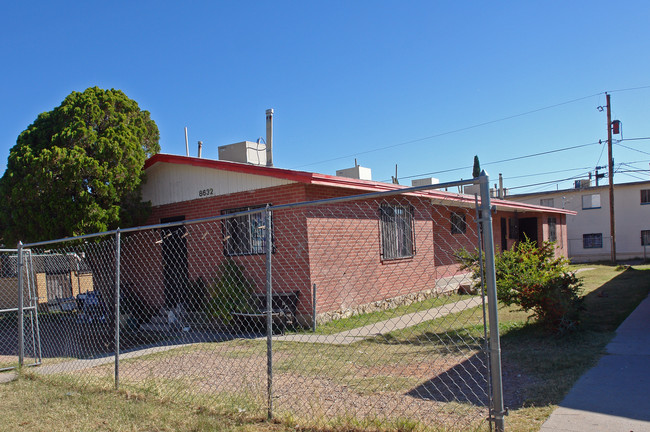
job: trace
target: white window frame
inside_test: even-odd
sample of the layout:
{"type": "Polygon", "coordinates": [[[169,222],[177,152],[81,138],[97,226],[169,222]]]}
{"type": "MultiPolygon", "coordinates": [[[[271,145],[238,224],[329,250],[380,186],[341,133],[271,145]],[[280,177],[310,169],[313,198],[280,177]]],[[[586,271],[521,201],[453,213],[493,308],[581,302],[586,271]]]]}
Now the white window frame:
{"type": "Polygon", "coordinates": [[[593,209],[597,209],[601,208],[601,198],[599,193],[595,193],[597,194],[592,194],[582,195],[582,209],[585,210],[593,209]]]}

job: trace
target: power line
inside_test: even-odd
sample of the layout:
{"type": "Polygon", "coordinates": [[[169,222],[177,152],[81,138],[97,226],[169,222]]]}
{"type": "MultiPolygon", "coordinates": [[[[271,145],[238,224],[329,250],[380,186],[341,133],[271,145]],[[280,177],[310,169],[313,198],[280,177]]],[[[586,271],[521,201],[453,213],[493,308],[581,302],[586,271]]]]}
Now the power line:
{"type": "MultiPolygon", "coordinates": [[[[531,184],[512,187],[507,188],[510,190],[519,189],[537,186],[544,185],[560,183],[565,182],[570,180],[574,180],[589,174],[591,171],[587,171],[575,176],[543,182],[535,183],[531,184]]],[[[624,162],[619,164],[617,169],[615,169],[615,173],[625,174],[631,177],[636,178],[640,180],[646,180],[642,178],[628,173],[631,173],[641,172],[646,173],[650,170],[621,170],[621,165],[627,165],[629,164],[624,162]]],[[[526,177],[524,176],[518,176],[521,177],[526,177]]]]}
{"type": "MultiPolygon", "coordinates": [[[[578,148],[599,144],[598,142],[589,143],[578,145],[542,152],[510,158],[497,161],[493,161],[482,164],[483,166],[525,159],[559,152],[566,151],[578,148]]],[[[472,166],[464,166],[461,167],[444,170],[401,177],[399,177],[400,180],[405,179],[409,179],[417,177],[425,176],[444,173],[457,171],[472,168],[472,166]]]]}
{"type": "Polygon", "coordinates": [[[620,142],[615,143],[615,144],[621,147],[625,148],[629,150],[635,151],[643,154],[650,155],[650,153],[627,146],[622,144],[620,144],[620,142]]]}
{"type": "MultiPolygon", "coordinates": [[[[628,171],[621,171],[620,174],[626,175],[630,177],[634,178],[641,181],[646,180],[646,179],[636,175],[628,173],[630,172],[628,171]]],[[[619,173],[618,171],[617,173],[619,173]]]]}
{"type": "Polygon", "coordinates": [[[579,168],[565,169],[563,170],[551,171],[539,173],[516,176],[513,176],[503,177],[505,181],[506,180],[516,179],[530,177],[545,175],[558,173],[565,172],[575,171],[580,170],[589,169],[592,167],[581,167],[579,168]]]}
{"type": "Polygon", "coordinates": [[[388,149],[432,139],[465,131],[477,128],[496,123],[505,121],[546,110],[569,104],[604,94],[604,92],[594,94],[578,98],[555,104],[524,112],[468,126],[428,136],[399,143],[347,155],[330,159],[292,167],[291,169],[300,168],[349,158],[365,154],[381,151],[388,149]]]}
{"type": "Polygon", "coordinates": [[[637,138],[627,138],[619,140],[619,142],[622,141],[628,141],[645,140],[650,140],[650,137],[639,137],[637,138]]]}
{"type": "MultiPolygon", "coordinates": [[[[621,89],[608,91],[607,93],[612,93],[629,91],[645,89],[649,89],[650,87],[650,85],[646,86],[644,86],[628,88],[621,89]]],[[[601,93],[602,94],[606,92],[601,93]]]]}
{"type": "Polygon", "coordinates": [[[562,179],[543,182],[536,183],[527,185],[512,187],[508,187],[507,189],[509,190],[525,188],[529,187],[559,183],[571,180],[574,180],[584,176],[590,172],[585,172],[587,173],[582,173],[578,175],[562,179]]]}
{"type": "Polygon", "coordinates": [[[595,166],[599,166],[600,165],[600,161],[602,157],[604,150],[607,147],[603,145],[601,149],[601,150],[597,163],[596,162],[595,166]]]}

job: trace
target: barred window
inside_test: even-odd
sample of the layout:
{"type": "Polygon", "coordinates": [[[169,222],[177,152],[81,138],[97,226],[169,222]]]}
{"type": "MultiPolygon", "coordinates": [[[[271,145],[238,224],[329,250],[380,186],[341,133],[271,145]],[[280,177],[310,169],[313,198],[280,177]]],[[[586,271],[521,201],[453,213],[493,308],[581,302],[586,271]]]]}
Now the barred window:
{"type": "Polygon", "coordinates": [[[466,217],[464,213],[458,213],[452,212],[450,217],[451,225],[451,234],[462,234],[466,233],[466,217]]]}
{"type": "MultiPolygon", "coordinates": [[[[225,242],[224,247],[225,254],[229,256],[238,255],[265,254],[266,250],[266,237],[265,212],[252,213],[229,218],[223,220],[223,230],[225,242]]],[[[231,214],[263,207],[263,206],[222,210],[222,214],[231,214]]]]}
{"type": "Polygon", "coordinates": [[[583,234],[583,249],[599,248],[603,248],[602,239],[602,233],[593,233],[589,234],[583,234]]]}
{"type": "Polygon", "coordinates": [[[387,260],[404,258],[408,258],[415,255],[415,243],[413,235],[413,223],[412,208],[400,205],[381,204],[380,209],[380,223],[382,254],[382,259],[387,260]]]}
{"type": "Polygon", "coordinates": [[[641,233],[641,245],[643,246],[650,245],[650,230],[642,230],[641,233]]]}
{"type": "Polygon", "coordinates": [[[549,217],[548,220],[548,240],[552,242],[558,241],[557,240],[557,221],[555,217],[549,217]]]}

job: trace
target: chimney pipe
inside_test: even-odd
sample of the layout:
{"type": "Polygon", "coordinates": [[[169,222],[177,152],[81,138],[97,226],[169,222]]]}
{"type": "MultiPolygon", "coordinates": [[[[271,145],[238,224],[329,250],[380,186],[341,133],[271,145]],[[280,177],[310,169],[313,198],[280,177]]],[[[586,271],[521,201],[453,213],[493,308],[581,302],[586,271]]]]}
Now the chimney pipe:
{"type": "Polygon", "coordinates": [[[273,165],[273,115],[274,111],[272,108],[266,110],[266,154],[267,166],[272,167],[273,165]]]}
{"type": "Polygon", "coordinates": [[[202,141],[198,141],[198,158],[201,158],[202,156],[202,149],[203,143],[202,141]]]}
{"type": "Polygon", "coordinates": [[[498,198],[500,199],[504,199],[503,180],[502,173],[499,173],[499,181],[498,198]]]}
{"type": "Polygon", "coordinates": [[[184,129],[185,133],[185,137],[186,151],[186,156],[190,156],[189,150],[188,137],[188,129],[186,126],[184,129]]]}

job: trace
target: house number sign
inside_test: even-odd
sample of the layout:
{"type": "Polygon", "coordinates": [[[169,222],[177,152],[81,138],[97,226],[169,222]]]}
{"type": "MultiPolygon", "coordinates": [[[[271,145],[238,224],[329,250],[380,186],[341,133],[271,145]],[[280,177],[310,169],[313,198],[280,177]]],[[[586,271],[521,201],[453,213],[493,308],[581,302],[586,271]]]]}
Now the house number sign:
{"type": "Polygon", "coordinates": [[[213,188],[209,188],[205,189],[199,190],[199,197],[205,197],[214,195],[214,193],[213,188]]]}

